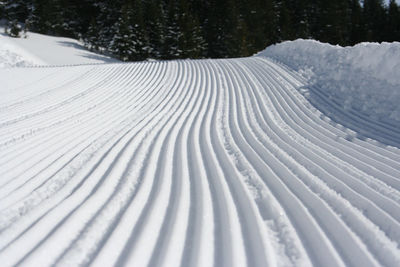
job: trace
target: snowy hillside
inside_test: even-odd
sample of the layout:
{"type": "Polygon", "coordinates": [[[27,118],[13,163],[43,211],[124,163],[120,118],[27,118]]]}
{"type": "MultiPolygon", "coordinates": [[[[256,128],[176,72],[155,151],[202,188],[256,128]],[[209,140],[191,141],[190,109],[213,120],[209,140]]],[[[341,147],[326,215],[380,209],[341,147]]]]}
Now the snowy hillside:
{"type": "Polygon", "coordinates": [[[16,67],[40,65],[68,65],[79,64],[102,63],[120,62],[118,60],[90,52],[80,43],[76,40],[68,38],[50,36],[28,32],[27,38],[12,38],[4,34],[4,28],[0,27],[0,67],[16,67]]]}
{"type": "MultiPolygon", "coordinates": [[[[361,88],[355,87],[341,94],[326,89],[345,91],[322,83],[328,68],[353,70],[346,62],[320,59],[324,63],[335,65],[313,69],[312,78],[299,75],[316,64],[313,59],[301,61],[306,54],[301,52],[297,61],[285,60],[281,52],[267,49],[266,54],[287,63],[299,62],[294,70],[270,58],[260,56],[238,59],[165,61],[122,64],[103,64],[0,69],[0,211],[0,266],[296,266],[400,266],[400,145],[400,132],[395,117],[378,123],[349,103],[349,110],[342,107],[343,98],[357,94],[361,88]],[[392,145],[367,138],[358,138],[357,128],[373,133],[392,145]],[[346,122],[351,129],[336,123],[324,114],[328,113],[346,122]],[[309,98],[314,103],[310,104],[305,91],[320,97],[309,98]]],[[[370,76],[377,83],[381,80],[382,90],[393,95],[382,98],[382,105],[388,113],[396,85],[392,77],[370,76]]],[[[34,50],[24,51],[48,63],[63,65],[73,63],[58,61],[54,63],[34,50]]],[[[297,56],[288,46],[287,55],[297,56]]],[[[305,48],[301,43],[294,51],[305,48]]]]}

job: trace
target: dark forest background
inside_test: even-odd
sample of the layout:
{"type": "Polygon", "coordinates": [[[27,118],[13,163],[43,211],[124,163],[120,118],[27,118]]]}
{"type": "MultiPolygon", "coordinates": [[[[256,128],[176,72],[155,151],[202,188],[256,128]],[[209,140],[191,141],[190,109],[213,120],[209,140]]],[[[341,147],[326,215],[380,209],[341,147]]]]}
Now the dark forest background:
{"type": "Polygon", "coordinates": [[[81,39],[91,49],[112,55],[124,61],[131,61],[149,59],[206,58],[217,58],[249,56],[269,45],[285,40],[293,40],[299,38],[311,38],[332,44],[351,45],[364,41],[400,41],[400,7],[392,0],[386,7],[381,0],[300,0],[145,0],[8,0],[0,1],[0,17],[8,21],[7,29],[12,36],[24,28],[39,33],[81,39]]]}

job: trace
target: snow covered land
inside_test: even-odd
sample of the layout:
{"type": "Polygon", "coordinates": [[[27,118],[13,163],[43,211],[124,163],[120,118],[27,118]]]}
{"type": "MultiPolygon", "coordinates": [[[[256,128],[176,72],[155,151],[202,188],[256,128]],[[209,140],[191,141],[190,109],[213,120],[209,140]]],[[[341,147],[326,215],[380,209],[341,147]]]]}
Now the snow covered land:
{"type": "Polygon", "coordinates": [[[399,138],[392,139],[384,134],[380,128],[376,128],[377,124],[386,123],[400,130],[400,43],[362,43],[352,47],[342,47],[325,44],[312,40],[295,40],[268,47],[257,55],[270,57],[289,66],[300,74],[306,81],[306,85],[299,89],[309,101],[315,105],[318,109],[345,126],[353,128],[359,135],[372,138],[390,144],[400,146],[399,138]],[[348,120],[353,116],[349,114],[355,114],[354,119],[348,120]],[[368,121],[370,126],[364,124],[368,121]]]}
{"type": "Polygon", "coordinates": [[[111,59],[85,52],[79,45],[66,46],[58,39],[37,35],[37,40],[32,42],[0,36],[0,202],[0,266],[287,266],[400,266],[400,147],[399,106],[399,44],[362,44],[352,48],[333,47],[313,41],[300,40],[269,47],[257,56],[237,59],[163,61],[133,63],[85,64],[107,62],[111,59]]]}
{"type": "Polygon", "coordinates": [[[26,38],[11,38],[4,34],[4,28],[0,27],[0,67],[16,67],[40,65],[61,65],[107,63],[118,62],[118,60],[91,52],[84,48],[82,44],[76,40],[70,38],[56,37],[29,32],[26,38]]]}

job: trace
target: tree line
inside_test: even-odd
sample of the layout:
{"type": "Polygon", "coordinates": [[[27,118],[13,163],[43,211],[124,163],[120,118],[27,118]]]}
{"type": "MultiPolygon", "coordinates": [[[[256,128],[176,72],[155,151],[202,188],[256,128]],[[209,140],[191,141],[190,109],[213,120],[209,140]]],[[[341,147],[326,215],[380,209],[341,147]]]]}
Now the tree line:
{"type": "Polygon", "coordinates": [[[6,19],[8,32],[17,37],[21,28],[40,33],[81,39],[88,48],[110,54],[124,61],[152,59],[203,58],[217,58],[249,56],[269,45],[286,40],[293,40],[299,38],[310,38],[333,44],[352,45],[364,41],[400,41],[400,8],[393,0],[386,7],[382,0],[297,0],[120,0],[0,0],[0,18],[6,19]]]}

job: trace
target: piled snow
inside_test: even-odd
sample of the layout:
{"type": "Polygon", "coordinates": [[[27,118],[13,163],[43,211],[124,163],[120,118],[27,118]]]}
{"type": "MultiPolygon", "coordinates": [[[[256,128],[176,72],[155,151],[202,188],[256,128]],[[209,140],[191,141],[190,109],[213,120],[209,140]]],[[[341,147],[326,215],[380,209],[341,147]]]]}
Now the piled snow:
{"type": "MultiPolygon", "coordinates": [[[[267,56],[285,64],[298,71],[308,80],[308,85],[318,88],[330,99],[348,111],[356,111],[374,120],[389,121],[400,126],[400,43],[362,43],[352,47],[343,47],[324,44],[317,41],[300,39],[295,41],[289,41],[276,45],[271,46],[258,54],[260,56],[267,56]]],[[[313,95],[309,94],[309,98],[313,102],[313,95]]]]}
{"type": "MultiPolygon", "coordinates": [[[[89,51],[77,40],[69,38],[48,36],[40,34],[28,32],[27,38],[12,38],[2,33],[0,35],[0,68],[9,67],[15,67],[39,65],[67,65],[119,62],[118,60],[102,55],[97,54],[89,51]]],[[[4,32],[4,29],[0,28],[0,32],[4,32]]]]}

